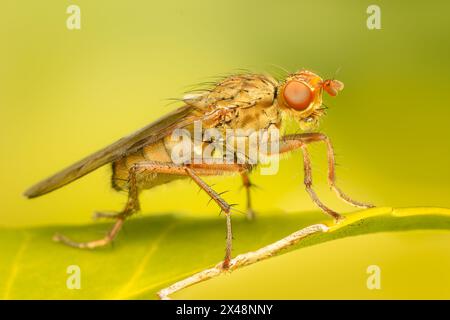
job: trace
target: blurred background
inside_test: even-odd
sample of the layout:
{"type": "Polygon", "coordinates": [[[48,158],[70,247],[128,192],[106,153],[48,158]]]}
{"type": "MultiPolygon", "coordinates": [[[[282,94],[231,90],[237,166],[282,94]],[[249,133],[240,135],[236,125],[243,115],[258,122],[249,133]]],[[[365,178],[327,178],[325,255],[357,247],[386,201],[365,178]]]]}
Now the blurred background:
{"type": "MultiPolygon", "coordinates": [[[[189,86],[243,68],[280,75],[280,67],[292,71],[303,68],[314,71],[326,78],[334,76],[345,83],[345,90],[336,98],[325,97],[329,109],[321,130],[329,135],[335,146],[338,164],[337,175],[340,187],[355,198],[382,206],[450,206],[450,150],[449,146],[450,86],[450,26],[447,14],[450,10],[449,1],[414,2],[408,1],[258,1],[92,1],[16,1],[3,0],[0,14],[0,120],[0,146],[2,153],[0,160],[1,197],[0,226],[19,226],[90,223],[93,210],[120,210],[127,197],[110,189],[110,167],[106,166],[64,188],[35,200],[26,200],[21,194],[29,186],[178,107],[167,98],[181,97],[189,86]],[[81,30],[66,29],[67,8],[71,3],[81,7],[81,30]],[[372,3],[381,7],[381,31],[366,28],[367,8],[372,3]]],[[[253,192],[253,203],[258,214],[278,212],[285,214],[316,209],[304,191],[300,154],[294,154],[280,164],[280,173],[275,176],[252,175],[252,180],[262,188],[253,192]]],[[[188,215],[217,216],[218,210],[212,205],[206,206],[208,198],[186,180],[144,192],[141,198],[144,214],[178,212],[188,215]]],[[[312,148],[316,189],[325,202],[341,212],[355,211],[338,200],[327,188],[325,147],[317,145],[312,148]]],[[[245,209],[245,197],[238,177],[207,179],[219,191],[229,189],[226,200],[240,203],[240,209],[245,209]]]]}

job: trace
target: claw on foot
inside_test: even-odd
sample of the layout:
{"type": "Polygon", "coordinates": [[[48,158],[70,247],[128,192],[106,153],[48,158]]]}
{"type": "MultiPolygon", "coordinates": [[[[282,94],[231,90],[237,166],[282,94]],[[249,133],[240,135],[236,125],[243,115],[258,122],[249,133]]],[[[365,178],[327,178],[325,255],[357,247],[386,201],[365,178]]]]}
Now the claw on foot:
{"type": "Polygon", "coordinates": [[[335,219],[335,223],[338,224],[345,220],[346,218],[346,217],[342,215],[338,215],[335,219]]]}

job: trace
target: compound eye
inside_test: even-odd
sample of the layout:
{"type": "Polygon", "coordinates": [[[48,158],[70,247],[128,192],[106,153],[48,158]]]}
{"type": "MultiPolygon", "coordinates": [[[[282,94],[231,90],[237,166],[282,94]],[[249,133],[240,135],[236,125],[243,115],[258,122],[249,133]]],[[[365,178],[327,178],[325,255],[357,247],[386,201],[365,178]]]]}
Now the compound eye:
{"type": "Polygon", "coordinates": [[[292,80],[285,85],[283,95],[284,99],[288,106],[296,110],[305,110],[310,104],[312,100],[313,96],[311,89],[305,84],[301,82],[292,80]]]}

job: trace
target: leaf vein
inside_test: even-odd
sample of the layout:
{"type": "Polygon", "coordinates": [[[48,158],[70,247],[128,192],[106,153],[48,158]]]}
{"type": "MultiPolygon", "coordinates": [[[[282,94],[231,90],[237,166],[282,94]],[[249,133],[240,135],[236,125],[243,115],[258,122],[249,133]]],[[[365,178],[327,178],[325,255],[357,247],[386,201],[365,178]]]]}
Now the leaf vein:
{"type": "Polygon", "coordinates": [[[11,291],[17,276],[19,269],[19,264],[22,259],[23,255],[25,251],[28,246],[31,236],[30,234],[26,233],[25,234],[21,244],[14,258],[12,263],[11,268],[5,287],[4,295],[4,299],[6,300],[10,299],[10,297],[11,291]]]}
{"type": "Polygon", "coordinates": [[[157,250],[161,242],[174,227],[177,223],[175,222],[170,224],[164,229],[160,233],[158,237],[150,244],[149,249],[142,259],[136,268],[134,273],[133,273],[128,281],[118,292],[115,297],[116,299],[120,299],[124,297],[129,295],[130,290],[144,272],[147,265],[151,258],[157,250]]]}

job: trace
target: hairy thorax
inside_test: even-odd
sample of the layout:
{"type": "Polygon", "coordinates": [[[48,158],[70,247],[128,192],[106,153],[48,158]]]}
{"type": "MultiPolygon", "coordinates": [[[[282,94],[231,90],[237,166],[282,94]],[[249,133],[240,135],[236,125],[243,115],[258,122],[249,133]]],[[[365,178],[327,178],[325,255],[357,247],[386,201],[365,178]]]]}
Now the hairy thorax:
{"type": "MultiPolygon", "coordinates": [[[[241,75],[227,78],[210,89],[200,93],[187,95],[184,99],[185,103],[192,108],[192,112],[201,112],[202,138],[204,134],[204,130],[213,128],[218,130],[225,137],[227,130],[239,130],[246,135],[262,129],[280,128],[281,116],[276,100],[276,93],[277,81],[267,76],[259,75],[241,75]]],[[[149,161],[172,164],[172,153],[178,141],[172,140],[172,131],[169,131],[163,138],[144,147],[134,153],[125,156],[113,163],[113,170],[112,183],[114,188],[118,190],[124,190],[128,189],[129,170],[137,163],[149,161]]],[[[175,175],[159,174],[142,171],[137,178],[140,189],[147,189],[184,177],[175,175]]],[[[194,135],[194,122],[184,127],[193,139],[194,135]]],[[[206,149],[211,142],[204,138],[201,144],[201,150],[206,149]]]]}

